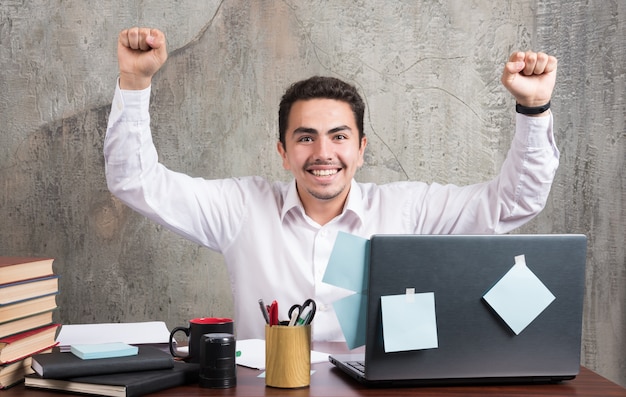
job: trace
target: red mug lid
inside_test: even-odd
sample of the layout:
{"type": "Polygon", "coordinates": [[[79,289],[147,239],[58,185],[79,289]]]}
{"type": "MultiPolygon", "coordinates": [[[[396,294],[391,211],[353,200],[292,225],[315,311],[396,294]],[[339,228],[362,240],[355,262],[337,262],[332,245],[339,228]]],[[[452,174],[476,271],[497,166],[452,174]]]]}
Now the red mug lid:
{"type": "Polygon", "coordinates": [[[215,324],[228,323],[233,322],[233,320],[229,318],[209,317],[202,317],[198,318],[195,318],[189,321],[192,323],[199,324],[215,324]]]}

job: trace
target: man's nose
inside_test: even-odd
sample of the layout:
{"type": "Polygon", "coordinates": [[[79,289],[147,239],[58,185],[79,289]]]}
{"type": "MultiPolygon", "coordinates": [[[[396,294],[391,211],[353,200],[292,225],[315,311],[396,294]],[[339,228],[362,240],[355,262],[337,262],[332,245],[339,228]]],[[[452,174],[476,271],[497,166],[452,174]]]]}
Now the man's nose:
{"type": "Polygon", "coordinates": [[[332,148],[331,150],[332,145],[329,139],[325,137],[316,140],[315,144],[315,148],[314,155],[316,159],[327,160],[332,158],[332,148]]]}

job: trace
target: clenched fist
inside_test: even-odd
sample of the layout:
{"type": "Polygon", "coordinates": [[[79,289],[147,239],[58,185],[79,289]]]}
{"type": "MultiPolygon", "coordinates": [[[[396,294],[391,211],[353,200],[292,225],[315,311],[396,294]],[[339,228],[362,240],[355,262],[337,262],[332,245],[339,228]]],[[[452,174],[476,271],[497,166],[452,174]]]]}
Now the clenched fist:
{"type": "Polygon", "coordinates": [[[120,89],[137,90],[147,88],[151,83],[152,76],[157,72],[167,59],[167,53],[165,35],[157,29],[133,27],[120,32],[118,40],[118,60],[120,72],[120,89]]]}

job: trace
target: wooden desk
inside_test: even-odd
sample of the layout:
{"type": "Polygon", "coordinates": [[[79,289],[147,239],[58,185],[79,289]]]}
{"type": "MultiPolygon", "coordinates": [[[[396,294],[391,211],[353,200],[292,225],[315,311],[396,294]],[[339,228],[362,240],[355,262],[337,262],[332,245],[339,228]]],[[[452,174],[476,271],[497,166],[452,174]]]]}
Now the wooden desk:
{"type": "MultiPolygon", "coordinates": [[[[264,379],[257,376],[262,372],[238,366],[237,387],[229,389],[204,389],[195,384],[170,389],[151,395],[164,397],[203,396],[298,396],[391,396],[395,397],[410,396],[465,396],[469,397],[476,396],[580,396],[605,397],[626,396],[626,389],[583,367],[576,379],[556,384],[534,385],[465,386],[380,389],[365,388],[338,370],[330,363],[313,364],[315,372],[311,378],[311,387],[299,389],[276,389],[265,386],[264,379]]],[[[0,397],[15,397],[19,396],[40,397],[51,397],[61,395],[57,393],[27,389],[22,385],[0,392],[0,397]]],[[[314,349],[327,352],[337,352],[345,349],[338,349],[338,344],[316,343],[314,349]]]]}

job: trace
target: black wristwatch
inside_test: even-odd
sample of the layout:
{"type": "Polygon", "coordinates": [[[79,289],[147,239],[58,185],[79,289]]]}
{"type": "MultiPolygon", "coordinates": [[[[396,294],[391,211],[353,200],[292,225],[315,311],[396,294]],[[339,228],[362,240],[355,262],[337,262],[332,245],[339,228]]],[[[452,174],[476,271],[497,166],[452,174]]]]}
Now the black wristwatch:
{"type": "Polygon", "coordinates": [[[521,114],[528,115],[533,115],[540,114],[550,109],[550,100],[548,103],[542,106],[534,107],[527,107],[522,105],[518,103],[516,105],[516,112],[521,114]]]}

